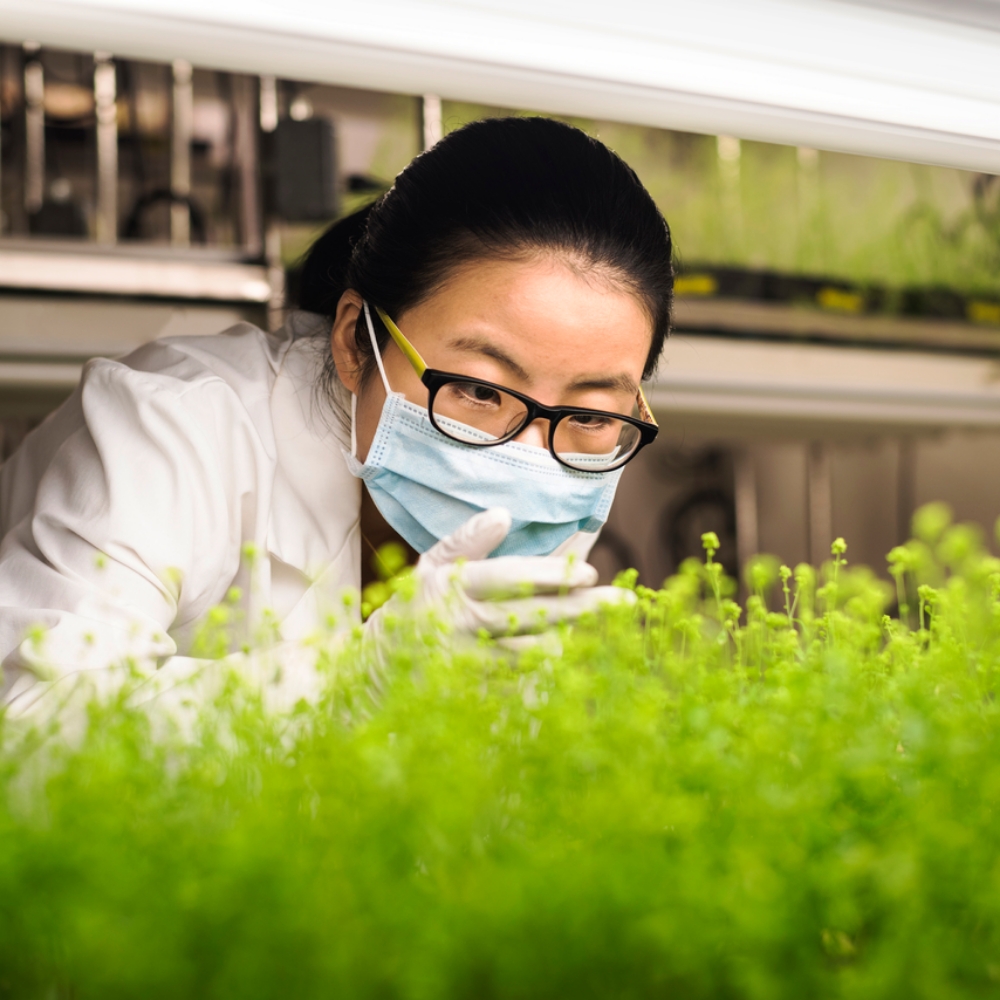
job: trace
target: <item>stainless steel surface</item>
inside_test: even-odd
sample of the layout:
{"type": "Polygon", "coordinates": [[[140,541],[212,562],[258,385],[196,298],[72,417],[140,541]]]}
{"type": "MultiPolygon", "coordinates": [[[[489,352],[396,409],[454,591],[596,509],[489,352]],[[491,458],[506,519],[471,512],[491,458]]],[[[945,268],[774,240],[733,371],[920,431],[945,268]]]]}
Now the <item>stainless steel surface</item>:
{"type": "Polygon", "coordinates": [[[767,342],[679,333],[671,338],[648,398],[656,413],[666,419],[678,414],[697,416],[700,424],[739,437],[762,431],[795,437],[810,436],[817,427],[836,434],[861,435],[906,428],[1000,427],[1000,359],[861,347],[767,342]]]}
{"type": "Polygon", "coordinates": [[[236,302],[267,303],[272,293],[267,270],[261,265],[249,264],[207,253],[181,254],[133,248],[111,251],[83,246],[76,248],[66,244],[55,244],[47,248],[38,245],[40,241],[11,241],[0,241],[0,288],[11,289],[236,302]]]}
{"type": "MultiPolygon", "coordinates": [[[[2,195],[4,183],[4,173],[2,164],[3,154],[2,129],[0,129],[0,236],[9,228],[9,222],[3,209],[3,202],[2,195]]],[[[0,47],[0,92],[7,90],[7,52],[5,48],[0,47]]]]}
{"type": "Polygon", "coordinates": [[[277,128],[279,117],[277,82],[276,77],[272,75],[264,75],[259,78],[259,110],[260,114],[259,121],[261,131],[268,133],[272,132],[277,128]]]}
{"type": "Polygon", "coordinates": [[[94,96],[97,124],[97,189],[96,234],[97,242],[105,245],[117,243],[118,225],[118,145],[116,68],[109,55],[98,52],[95,56],[94,85],[94,96]]]}
{"type": "Polygon", "coordinates": [[[85,360],[96,356],[119,357],[155,338],[167,336],[212,335],[242,321],[263,325],[266,311],[262,304],[150,302],[127,299],[6,293],[0,296],[0,361],[21,364],[28,363],[55,364],[85,360]]]}
{"type": "MultiPolygon", "coordinates": [[[[848,543],[847,558],[853,567],[863,563],[888,580],[885,556],[907,530],[913,510],[930,501],[945,501],[954,509],[956,521],[972,521],[985,527],[988,537],[1000,508],[1000,433],[996,430],[957,430],[905,433],[909,468],[902,477],[898,465],[900,443],[898,435],[871,433],[841,440],[824,439],[830,470],[831,506],[829,537],[843,536],[848,543]],[[903,497],[898,493],[901,481],[906,485],[903,497]]],[[[679,451],[694,454],[709,447],[748,454],[753,459],[757,491],[758,527],[757,551],[771,553],[791,567],[811,561],[808,516],[808,438],[762,434],[749,440],[724,431],[712,432],[698,416],[682,416],[661,423],[661,437],[626,468],[607,526],[612,536],[626,543],[628,559],[615,559],[611,574],[629,564],[641,568],[643,582],[657,587],[672,567],[664,542],[664,523],[669,521],[686,479],[665,457],[679,451]]],[[[824,550],[818,554],[820,564],[830,559],[828,535],[824,530],[824,550]]],[[[739,465],[734,462],[734,498],[738,505],[739,465]]]]}
{"type": "Polygon", "coordinates": [[[171,192],[176,201],[172,202],[170,215],[171,243],[179,248],[190,245],[190,209],[184,200],[191,196],[191,142],[193,127],[193,72],[191,64],[184,60],[175,60],[173,64],[173,85],[171,157],[171,192]]]}
{"type": "Polygon", "coordinates": [[[233,143],[238,183],[240,240],[248,257],[260,257],[263,246],[263,231],[261,177],[261,170],[257,131],[259,115],[257,82],[254,78],[243,75],[236,75],[231,80],[233,107],[233,143]]]}
{"type": "MultiPolygon", "coordinates": [[[[279,221],[272,217],[264,218],[262,214],[263,246],[267,277],[270,291],[268,302],[268,330],[273,331],[278,330],[284,321],[285,311],[285,275],[281,260],[281,230],[279,221]]],[[[272,133],[277,129],[280,115],[278,83],[273,75],[264,75],[259,78],[259,124],[262,132],[272,133]]]]}
{"type": "Polygon", "coordinates": [[[737,555],[740,566],[746,566],[750,558],[759,552],[759,522],[756,465],[753,453],[745,448],[739,448],[733,454],[734,494],[736,520],[737,544],[737,555]]]}
{"type": "Polygon", "coordinates": [[[79,363],[65,362],[60,363],[27,361],[0,361],[0,388],[15,386],[23,388],[39,388],[72,390],[79,380],[83,365],[79,363]]]}
{"type": "Polygon", "coordinates": [[[24,202],[26,211],[30,214],[39,210],[44,202],[45,168],[44,73],[41,62],[36,58],[37,51],[31,51],[29,46],[25,46],[27,59],[24,69],[25,121],[25,155],[24,202]]]}
{"type": "Polygon", "coordinates": [[[810,444],[807,454],[807,520],[808,526],[809,560],[812,565],[819,566],[832,556],[830,549],[833,538],[832,476],[829,449],[825,442],[817,441],[810,444]]]}
{"type": "Polygon", "coordinates": [[[281,228],[273,219],[268,225],[265,237],[266,274],[269,292],[267,300],[268,306],[268,327],[271,332],[278,330],[285,321],[285,295],[286,289],[285,272],[281,262],[281,228]]]}
{"type": "Polygon", "coordinates": [[[897,478],[897,529],[896,533],[897,543],[901,544],[910,538],[911,519],[917,505],[916,500],[917,443],[913,435],[903,435],[898,439],[897,478]]]}
{"type": "Polygon", "coordinates": [[[964,350],[1000,351],[1000,328],[954,320],[840,313],[807,306],[791,305],[754,300],[678,297],[675,303],[674,326],[676,330],[720,334],[754,334],[884,345],[930,346],[964,350]]]}

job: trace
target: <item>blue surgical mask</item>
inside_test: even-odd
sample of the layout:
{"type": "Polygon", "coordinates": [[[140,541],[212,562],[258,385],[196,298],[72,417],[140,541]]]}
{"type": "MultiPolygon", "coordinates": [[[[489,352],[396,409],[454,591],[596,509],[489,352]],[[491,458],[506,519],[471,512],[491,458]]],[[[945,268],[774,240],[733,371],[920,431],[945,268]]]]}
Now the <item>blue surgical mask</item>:
{"type": "Polygon", "coordinates": [[[356,459],[356,397],[352,397],[352,452],[345,455],[351,473],[364,481],[372,498],[387,522],[419,553],[455,531],[472,516],[490,507],[505,507],[512,516],[511,532],[491,556],[549,554],[578,531],[597,532],[607,519],[622,469],[589,473],[568,469],[555,460],[549,450],[513,441],[490,447],[476,447],[448,438],[433,427],[427,409],[410,402],[389,386],[366,304],[365,311],[369,333],[387,395],[366,462],[356,459]]]}

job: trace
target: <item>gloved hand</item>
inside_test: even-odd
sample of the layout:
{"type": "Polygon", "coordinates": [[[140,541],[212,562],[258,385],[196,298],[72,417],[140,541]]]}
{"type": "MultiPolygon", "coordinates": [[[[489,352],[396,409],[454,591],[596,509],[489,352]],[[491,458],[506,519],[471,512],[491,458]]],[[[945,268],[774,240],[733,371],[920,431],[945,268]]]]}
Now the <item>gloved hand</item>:
{"type": "Polygon", "coordinates": [[[398,593],[370,617],[366,625],[366,643],[371,642],[379,654],[392,640],[393,626],[402,621],[436,622],[456,637],[477,637],[482,631],[518,648],[522,643],[515,638],[536,634],[558,623],[572,621],[603,604],[631,603],[635,598],[633,592],[617,587],[596,587],[597,569],[578,558],[563,556],[486,558],[504,539],[511,528],[511,516],[504,508],[493,508],[476,515],[421,556],[415,568],[410,594],[398,593]]]}

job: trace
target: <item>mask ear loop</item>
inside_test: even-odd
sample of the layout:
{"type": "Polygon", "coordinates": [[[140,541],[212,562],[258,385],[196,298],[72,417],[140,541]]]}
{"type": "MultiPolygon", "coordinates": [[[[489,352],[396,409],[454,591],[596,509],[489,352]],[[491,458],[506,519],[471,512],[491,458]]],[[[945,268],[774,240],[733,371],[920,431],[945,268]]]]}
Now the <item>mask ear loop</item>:
{"type": "Polygon", "coordinates": [[[383,361],[378,347],[369,308],[367,301],[363,301],[363,306],[366,322],[377,365],[387,394],[391,394],[391,390],[384,367],[383,361]]]}
{"type": "MultiPolygon", "coordinates": [[[[377,343],[369,308],[367,301],[363,301],[363,309],[370,338],[375,358],[387,395],[392,393],[377,343]]],[[[356,425],[357,395],[352,392],[351,401],[351,455],[357,459],[357,442],[356,425]]]]}
{"type": "Polygon", "coordinates": [[[352,457],[357,458],[357,445],[356,422],[357,396],[352,393],[351,396],[351,453],[352,457]]]}

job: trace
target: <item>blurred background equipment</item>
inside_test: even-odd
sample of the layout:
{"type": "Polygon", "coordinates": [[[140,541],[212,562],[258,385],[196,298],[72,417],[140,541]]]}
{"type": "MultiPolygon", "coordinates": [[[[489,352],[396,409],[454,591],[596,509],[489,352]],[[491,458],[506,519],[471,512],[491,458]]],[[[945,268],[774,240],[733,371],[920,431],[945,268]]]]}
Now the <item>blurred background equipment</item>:
{"type": "Polygon", "coordinates": [[[83,0],[8,0],[0,58],[0,458],[71,391],[88,356],[117,356],[158,335],[213,333],[243,319],[274,328],[282,322],[301,256],[327,223],[380,195],[412,157],[467,120],[531,107],[561,116],[600,137],[632,163],[671,223],[679,256],[675,332],[649,396],[662,424],[661,439],[626,470],[615,509],[593,557],[606,577],[631,564],[653,585],[699,550],[702,531],[718,533],[721,560],[732,573],[758,548],[790,562],[823,560],[835,535],[848,537],[850,558],[880,566],[885,552],[906,534],[912,509],[931,498],[950,501],[958,516],[990,524],[1000,509],[1000,99],[1000,10],[997,0],[811,2],[712,0],[700,5],[554,7],[545,11],[421,0],[389,12],[381,0],[358,10],[350,25],[295,2],[273,11],[217,5],[211,22],[160,3],[123,0],[114,19],[83,0]]]}
{"type": "Polygon", "coordinates": [[[323,222],[335,218],[338,212],[338,189],[336,175],[336,148],[333,124],[327,119],[309,118],[302,120],[291,119],[279,122],[275,131],[274,180],[275,186],[274,209],[280,217],[292,222],[323,222]]]}

